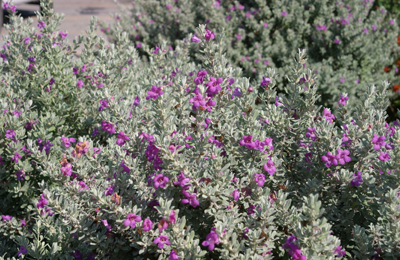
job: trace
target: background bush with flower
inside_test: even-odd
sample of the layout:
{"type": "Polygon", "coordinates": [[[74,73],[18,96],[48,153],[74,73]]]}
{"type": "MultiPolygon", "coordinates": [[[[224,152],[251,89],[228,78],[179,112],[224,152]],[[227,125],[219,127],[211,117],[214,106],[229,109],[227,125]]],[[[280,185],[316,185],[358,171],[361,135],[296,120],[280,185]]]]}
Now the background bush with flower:
{"type": "MultiPolygon", "coordinates": [[[[57,259],[348,259],[393,259],[400,256],[399,121],[386,123],[391,85],[386,81],[374,82],[394,75],[383,71],[382,64],[393,58],[396,48],[397,25],[383,8],[376,11],[370,1],[349,1],[335,5],[324,1],[308,1],[308,11],[316,15],[315,7],[339,19],[339,23],[314,17],[316,26],[303,24],[288,26],[299,16],[306,15],[302,1],[293,2],[293,6],[275,6],[278,2],[268,1],[260,12],[254,7],[263,3],[255,0],[248,8],[237,2],[197,2],[191,1],[151,2],[153,13],[139,16],[150,23],[139,21],[142,41],[132,44],[131,34],[114,27],[112,45],[96,34],[97,23],[94,18],[86,34],[69,43],[58,29],[62,16],[53,12],[51,0],[42,1],[43,14],[38,14],[38,27],[13,14],[6,42],[1,52],[0,123],[0,259],[57,259]],[[213,21],[198,25],[199,14],[211,16],[217,21],[238,23],[224,30],[213,21]],[[263,59],[273,50],[277,51],[267,61],[272,63],[249,61],[261,53],[263,59]],[[393,44],[393,53],[380,51],[385,42],[393,44]],[[189,19],[181,27],[168,26],[177,19],[189,19]],[[246,42],[232,41],[231,37],[238,34],[249,38],[246,42]],[[250,56],[243,61],[234,59],[239,50],[250,56]],[[346,83],[360,79],[360,84],[339,84],[341,76],[346,83]],[[360,22],[352,18],[365,13],[370,14],[360,22]],[[75,55],[79,44],[84,48],[81,55],[75,55]],[[374,34],[379,34],[375,42],[366,40],[374,34]],[[301,39],[311,45],[301,45],[295,38],[301,39]],[[350,57],[354,57],[354,67],[348,66],[350,57]],[[277,38],[268,37],[273,27],[277,38]],[[261,63],[254,75],[252,66],[261,63]],[[327,38],[334,42],[326,48],[327,38]],[[313,31],[303,35],[298,30],[313,31]],[[263,52],[256,52],[258,42],[263,52]],[[316,62],[315,55],[325,56],[316,62]],[[314,40],[305,39],[314,33],[314,40]],[[369,51],[360,58],[361,51],[369,51]],[[269,28],[262,32],[255,29],[269,28]]],[[[137,1],[134,9],[146,4],[137,1]]]]}

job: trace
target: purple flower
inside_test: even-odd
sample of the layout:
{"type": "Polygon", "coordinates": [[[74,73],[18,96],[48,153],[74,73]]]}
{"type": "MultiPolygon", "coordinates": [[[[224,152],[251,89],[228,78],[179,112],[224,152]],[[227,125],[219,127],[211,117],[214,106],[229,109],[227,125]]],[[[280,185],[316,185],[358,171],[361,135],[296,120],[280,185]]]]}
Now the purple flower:
{"type": "Polygon", "coordinates": [[[15,173],[17,177],[17,180],[22,181],[24,180],[25,176],[24,172],[23,170],[19,170],[16,172],[15,173]]]}
{"type": "Polygon", "coordinates": [[[260,85],[263,87],[266,87],[271,83],[271,79],[269,78],[265,78],[264,75],[260,85]]]}
{"type": "Polygon", "coordinates": [[[143,222],[143,230],[145,231],[149,231],[153,229],[153,225],[152,221],[148,218],[146,218],[143,222]]]}
{"type": "Polygon", "coordinates": [[[78,80],[77,82],[77,86],[78,88],[82,88],[83,84],[84,84],[82,80],[78,80]]]}
{"type": "Polygon", "coordinates": [[[164,235],[160,235],[156,238],[155,238],[153,242],[158,245],[158,248],[162,249],[166,243],[166,245],[170,245],[169,237],[164,235]]]}
{"type": "Polygon", "coordinates": [[[254,180],[260,188],[261,187],[262,187],[265,182],[265,175],[261,173],[259,174],[255,173],[254,176],[254,180]]]}
{"type": "Polygon", "coordinates": [[[344,95],[340,94],[341,97],[339,101],[338,102],[339,105],[341,105],[345,106],[346,104],[346,102],[349,98],[346,96],[342,96],[344,95]]]}
{"type": "Polygon", "coordinates": [[[37,144],[39,147],[39,151],[42,152],[44,148],[46,155],[49,155],[50,149],[53,145],[54,144],[49,142],[51,141],[48,140],[45,142],[39,138],[37,140],[37,144]]]}
{"type": "Polygon", "coordinates": [[[28,131],[32,130],[34,125],[36,124],[36,121],[30,120],[30,121],[25,123],[24,128],[28,131]]]}
{"type": "Polygon", "coordinates": [[[239,141],[239,145],[243,146],[243,145],[247,146],[245,147],[249,149],[253,149],[255,148],[255,144],[252,140],[252,135],[247,135],[249,136],[243,136],[243,139],[239,141]]]}
{"type": "Polygon", "coordinates": [[[72,174],[72,165],[69,163],[68,162],[65,166],[60,168],[60,169],[64,176],[71,176],[72,174]]]}
{"type": "Polygon", "coordinates": [[[282,11],[281,14],[282,16],[286,17],[287,15],[287,11],[282,11]]]}
{"type": "Polygon", "coordinates": [[[37,26],[41,29],[43,29],[46,25],[44,21],[39,21],[38,25],[37,26]]]}
{"type": "Polygon", "coordinates": [[[109,134],[113,134],[115,133],[115,129],[112,123],[106,122],[103,120],[101,126],[103,131],[107,131],[109,134]]]}
{"type": "Polygon", "coordinates": [[[342,77],[340,80],[340,82],[344,83],[345,82],[345,78],[342,77]]]}
{"type": "Polygon", "coordinates": [[[325,161],[325,166],[329,168],[332,165],[336,166],[338,163],[337,158],[329,152],[327,152],[326,156],[322,156],[321,159],[324,163],[325,161]]]}
{"type": "Polygon", "coordinates": [[[75,259],[82,260],[83,255],[79,250],[75,250],[73,254],[72,255],[75,259]]]}
{"type": "Polygon", "coordinates": [[[308,128],[308,133],[307,131],[306,136],[307,138],[311,138],[312,141],[314,141],[318,138],[317,137],[315,133],[315,128],[308,128]]]}
{"type": "Polygon", "coordinates": [[[133,106],[134,107],[138,106],[140,103],[140,98],[137,96],[136,96],[134,101],[133,106]]]}
{"type": "Polygon", "coordinates": [[[309,163],[311,162],[312,157],[312,153],[310,152],[311,153],[306,153],[305,156],[305,161],[309,163]]]}
{"type": "Polygon", "coordinates": [[[219,91],[221,91],[221,88],[219,84],[221,84],[223,81],[222,77],[217,79],[213,77],[210,77],[210,82],[206,83],[207,88],[208,87],[206,91],[208,97],[212,97],[217,94],[218,94],[219,91]]]}
{"type": "Polygon", "coordinates": [[[15,142],[16,142],[16,138],[15,140],[16,134],[13,129],[9,129],[11,130],[6,130],[6,134],[5,137],[14,141],[15,142]]]}
{"type": "Polygon", "coordinates": [[[191,42],[198,43],[202,41],[197,37],[195,36],[192,36],[191,41],[191,42]]]}
{"type": "Polygon", "coordinates": [[[332,113],[331,115],[331,111],[328,109],[324,108],[323,115],[325,119],[326,120],[330,123],[333,123],[333,120],[335,120],[335,117],[332,113]]]}
{"type": "Polygon", "coordinates": [[[36,203],[37,208],[44,208],[44,205],[45,207],[48,203],[48,201],[44,196],[44,194],[41,194],[41,198],[39,199],[37,205],[36,203]]]}
{"type": "Polygon", "coordinates": [[[354,178],[352,180],[350,184],[352,185],[350,186],[356,187],[360,186],[363,181],[363,179],[361,175],[361,174],[360,170],[357,174],[353,174],[354,178]]]}
{"type": "Polygon", "coordinates": [[[236,202],[240,197],[240,193],[241,192],[237,191],[237,189],[234,189],[234,190],[231,194],[233,197],[236,202]]]}
{"type": "Polygon", "coordinates": [[[207,236],[205,241],[202,242],[203,247],[204,246],[208,246],[208,250],[211,251],[213,251],[215,247],[216,246],[214,245],[219,243],[219,239],[217,234],[213,229],[207,236]]]}
{"type": "Polygon", "coordinates": [[[234,90],[232,95],[231,98],[232,99],[236,96],[237,97],[241,97],[242,95],[241,91],[240,93],[240,88],[238,87],[237,86],[234,90]]]}
{"type": "Polygon", "coordinates": [[[380,137],[375,134],[373,136],[372,142],[374,145],[374,150],[379,151],[381,148],[382,145],[383,147],[386,145],[385,141],[386,137],[384,136],[380,136],[380,137]]]}
{"type": "Polygon", "coordinates": [[[183,172],[181,172],[178,176],[178,181],[176,182],[172,182],[175,184],[173,185],[178,185],[185,189],[187,189],[191,186],[190,184],[186,185],[186,183],[190,181],[190,179],[186,177],[185,177],[183,172]]]}
{"type": "Polygon", "coordinates": [[[22,156],[17,152],[15,152],[13,157],[12,160],[14,163],[18,163],[19,161],[20,158],[21,160],[22,156]]]}
{"type": "Polygon", "coordinates": [[[282,246],[282,248],[287,250],[289,255],[292,256],[292,260],[306,260],[306,258],[305,256],[301,254],[301,251],[297,244],[293,243],[298,239],[293,235],[286,239],[286,243],[282,246]]]}
{"type": "Polygon", "coordinates": [[[158,175],[154,177],[153,182],[154,180],[154,185],[155,189],[161,188],[165,188],[167,183],[169,182],[169,178],[165,176],[162,174],[158,174],[158,175]]]}
{"type": "Polygon", "coordinates": [[[150,98],[155,100],[156,99],[163,94],[165,93],[162,90],[165,88],[163,87],[158,87],[154,85],[153,85],[150,91],[147,91],[148,96],[147,94],[146,100],[149,100],[150,98]]]}
{"type": "Polygon", "coordinates": [[[334,42],[336,44],[340,44],[340,40],[339,39],[335,39],[334,42]]]}
{"type": "Polygon", "coordinates": [[[100,106],[98,111],[100,112],[100,111],[104,110],[104,109],[109,107],[109,105],[107,99],[101,99],[100,102],[100,106]]]}
{"type": "Polygon", "coordinates": [[[207,42],[208,41],[211,39],[214,39],[215,38],[215,34],[211,31],[207,29],[206,30],[205,38],[207,42]]]}
{"type": "Polygon", "coordinates": [[[368,29],[366,28],[364,28],[363,31],[364,34],[367,34],[368,33],[368,29]]]}
{"type": "Polygon", "coordinates": [[[136,215],[132,213],[129,213],[123,223],[126,227],[130,226],[131,228],[135,228],[136,226],[136,222],[140,222],[141,221],[141,217],[136,215]]]}
{"type": "Polygon", "coordinates": [[[8,215],[1,215],[3,222],[10,221],[12,218],[12,216],[8,215]]]}
{"type": "Polygon", "coordinates": [[[75,143],[76,141],[76,139],[75,138],[71,138],[63,137],[62,135],[61,140],[64,146],[68,148],[69,146],[70,148],[71,143],[75,143]]]}
{"type": "Polygon", "coordinates": [[[160,49],[158,46],[156,46],[154,51],[151,53],[155,54],[159,54],[158,53],[160,49]]]}
{"type": "Polygon", "coordinates": [[[347,162],[350,162],[351,160],[352,159],[348,156],[350,153],[350,151],[346,150],[337,149],[337,153],[336,158],[337,158],[339,163],[342,165],[343,165],[347,162]]]}
{"type": "Polygon", "coordinates": [[[120,146],[124,145],[127,140],[128,142],[129,138],[129,137],[124,134],[123,131],[120,131],[118,135],[117,136],[118,140],[117,138],[116,144],[120,146]]]}
{"type": "Polygon", "coordinates": [[[268,160],[266,164],[264,164],[263,168],[265,168],[263,169],[269,173],[269,175],[273,175],[276,171],[276,167],[274,166],[274,162],[272,160],[268,160]]]}
{"type": "Polygon", "coordinates": [[[391,159],[390,155],[388,154],[390,153],[384,152],[380,152],[380,156],[377,158],[382,161],[387,161],[391,159]]]}
{"type": "Polygon", "coordinates": [[[207,71],[203,70],[201,70],[197,73],[197,77],[194,79],[194,83],[197,85],[202,84],[206,75],[207,75],[207,71]]]}
{"type": "Polygon", "coordinates": [[[181,202],[184,204],[188,204],[195,208],[199,205],[199,201],[197,199],[197,195],[195,194],[190,194],[184,190],[182,190],[182,193],[185,195],[186,199],[182,199],[181,202]]]}
{"type": "Polygon", "coordinates": [[[337,257],[341,257],[345,255],[346,253],[346,252],[344,249],[343,251],[341,246],[337,246],[335,250],[332,252],[337,255],[335,256],[337,257]]]}
{"type": "Polygon", "coordinates": [[[178,260],[179,258],[179,257],[174,249],[172,250],[171,250],[168,260],[178,260]]]}
{"type": "Polygon", "coordinates": [[[24,40],[24,42],[27,46],[30,42],[31,38],[29,37],[25,37],[24,40]]]}
{"type": "Polygon", "coordinates": [[[23,255],[27,254],[28,250],[22,245],[21,245],[19,250],[17,254],[18,257],[22,257],[20,256],[23,255]]]}
{"type": "Polygon", "coordinates": [[[65,32],[65,33],[61,31],[60,30],[60,34],[59,32],[61,38],[63,39],[69,34],[65,32]]]}
{"type": "Polygon", "coordinates": [[[319,31],[324,30],[322,31],[327,31],[327,27],[324,25],[315,25],[316,29],[319,31]]]}

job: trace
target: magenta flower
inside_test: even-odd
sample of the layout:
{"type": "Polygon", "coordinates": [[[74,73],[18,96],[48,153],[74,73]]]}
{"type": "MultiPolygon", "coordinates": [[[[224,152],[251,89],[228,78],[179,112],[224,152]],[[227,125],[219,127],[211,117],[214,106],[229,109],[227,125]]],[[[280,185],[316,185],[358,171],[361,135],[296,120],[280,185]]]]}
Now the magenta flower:
{"type": "Polygon", "coordinates": [[[287,11],[282,11],[281,14],[282,16],[286,17],[287,15],[287,11]]]}
{"type": "Polygon", "coordinates": [[[13,157],[12,160],[14,163],[18,163],[19,161],[20,158],[21,160],[22,156],[17,152],[15,152],[13,157]]]}
{"type": "Polygon", "coordinates": [[[29,37],[25,37],[24,40],[24,42],[27,46],[30,42],[31,38],[29,37]]]}
{"type": "Polygon", "coordinates": [[[374,145],[374,150],[379,151],[381,148],[382,145],[383,147],[386,145],[385,141],[386,137],[384,136],[377,136],[375,133],[373,136],[372,142],[374,145]]]}
{"type": "Polygon", "coordinates": [[[166,243],[166,245],[170,245],[169,237],[164,235],[159,235],[159,237],[155,238],[153,242],[158,245],[158,248],[162,249],[166,243]]]}
{"type": "Polygon", "coordinates": [[[22,257],[20,256],[23,255],[27,254],[28,250],[22,245],[21,245],[19,250],[17,254],[18,257],[22,257]]]}
{"type": "Polygon", "coordinates": [[[15,173],[17,177],[17,180],[22,181],[24,180],[25,176],[24,172],[23,170],[19,170],[16,172],[15,173]]]}
{"type": "Polygon", "coordinates": [[[340,44],[340,40],[339,39],[335,39],[334,42],[336,44],[340,44]]]}
{"type": "Polygon", "coordinates": [[[112,123],[107,122],[106,123],[103,119],[101,125],[103,131],[107,131],[109,134],[113,134],[115,133],[115,129],[112,123]]]}
{"type": "Polygon", "coordinates": [[[190,179],[186,177],[185,177],[183,172],[181,172],[178,176],[178,181],[174,182],[173,181],[174,185],[178,185],[185,189],[187,189],[191,186],[190,184],[186,185],[186,183],[190,181],[190,179]]]}
{"type": "Polygon", "coordinates": [[[60,169],[64,176],[71,176],[72,174],[72,166],[69,162],[65,167],[61,167],[61,169],[60,169]]]}
{"type": "Polygon", "coordinates": [[[208,97],[212,97],[217,94],[218,94],[219,91],[221,91],[221,86],[218,84],[221,84],[223,81],[222,77],[217,79],[213,77],[210,77],[210,82],[206,83],[207,88],[206,92],[208,96],[208,97]]]}
{"type": "Polygon", "coordinates": [[[236,202],[240,197],[240,193],[241,192],[237,191],[237,189],[234,189],[234,190],[231,194],[233,197],[236,202]]]}
{"type": "Polygon", "coordinates": [[[117,136],[118,140],[117,138],[116,144],[120,146],[124,145],[127,140],[128,142],[129,138],[129,137],[124,134],[123,131],[120,131],[118,135],[117,136]]]}
{"type": "Polygon", "coordinates": [[[1,215],[3,222],[10,221],[12,218],[12,216],[8,215],[1,215]]]}
{"type": "Polygon", "coordinates": [[[314,141],[318,138],[317,137],[315,133],[315,128],[308,128],[308,132],[306,133],[306,137],[312,139],[310,140],[314,141]]]}
{"type": "Polygon", "coordinates": [[[175,210],[171,210],[169,217],[169,221],[171,225],[172,223],[172,225],[176,223],[176,214],[175,210]]]}
{"type": "Polygon", "coordinates": [[[189,103],[192,103],[192,110],[198,110],[199,107],[205,108],[207,103],[207,101],[201,94],[197,94],[199,95],[192,97],[189,101],[189,103]]]}
{"type": "Polygon", "coordinates": [[[306,260],[306,258],[305,256],[301,254],[301,251],[297,244],[293,243],[298,239],[293,235],[286,239],[286,243],[282,246],[282,248],[287,250],[289,255],[293,257],[291,258],[294,260],[306,260]]]}
{"type": "Polygon", "coordinates": [[[377,158],[382,161],[387,161],[391,159],[390,155],[388,154],[390,153],[384,152],[380,152],[380,156],[377,158]]]}
{"type": "Polygon", "coordinates": [[[46,25],[44,21],[39,21],[38,26],[37,24],[38,28],[43,29],[46,25]]]}
{"type": "Polygon", "coordinates": [[[255,173],[254,175],[254,179],[256,183],[257,183],[259,187],[262,187],[265,182],[265,175],[260,173],[260,174],[255,173]]]}
{"type": "Polygon", "coordinates": [[[268,160],[266,165],[265,163],[263,167],[264,169],[264,170],[268,172],[270,174],[268,175],[273,175],[276,171],[276,167],[274,166],[274,162],[272,160],[268,160]]]}
{"type": "Polygon", "coordinates": [[[179,257],[174,249],[172,250],[171,250],[168,260],[178,260],[179,258],[179,257]]]}
{"type": "Polygon", "coordinates": [[[82,80],[78,80],[77,82],[77,86],[78,88],[82,88],[83,84],[84,84],[82,80]]]}
{"type": "Polygon", "coordinates": [[[339,105],[341,105],[345,106],[346,105],[346,101],[350,98],[346,96],[343,96],[341,93],[340,95],[341,97],[339,101],[338,102],[339,105]]]}
{"type": "Polygon", "coordinates": [[[153,225],[152,221],[148,218],[146,218],[143,222],[143,230],[145,231],[149,231],[153,229],[153,225]]]}
{"type": "Polygon", "coordinates": [[[104,109],[109,107],[108,100],[106,99],[103,100],[102,98],[100,101],[100,106],[98,111],[100,112],[100,111],[104,110],[104,109]]]}
{"type": "Polygon", "coordinates": [[[263,87],[266,87],[271,83],[271,79],[269,78],[265,78],[264,75],[260,85],[263,87]]]}
{"type": "Polygon", "coordinates": [[[217,234],[213,229],[207,236],[205,241],[202,242],[203,247],[204,246],[208,246],[208,250],[211,251],[213,251],[215,247],[216,246],[214,245],[219,243],[219,239],[217,234]]]}
{"type": "Polygon", "coordinates": [[[312,153],[310,152],[311,153],[306,153],[305,156],[305,161],[309,163],[311,162],[312,157],[312,153]]]}
{"type": "Polygon", "coordinates": [[[354,177],[351,182],[350,181],[351,186],[356,187],[360,186],[363,181],[363,179],[361,175],[361,174],[360,170],[357,174],[353,174],[354,177]]]}
{"type": "Polygon", "coordinates": [[[211,31],[207,29],[206,30],[205,38],[207,42],[208,41],[211,39],[214,39],[215,38],[215,34],[211,31]]]}
{"type": "Polygon", "coordinates": [[[337,153],[336,158],[337,158],[339,163],[342,165],[344,165],[346,162],[350,162],[351,160],[352,159],[348,156],[350,153],[351,152],[347,150],[337,149],[337,153]]]}
{"type": "Polygon", "coordinates": [[[341,257],[345,255],[346,255],[346,251],[344,249],[343,251],[341,246],[337,246],[335,250],[332,252],[337,255],[335,256],[337,257],[341,257]]]}
{"type": "Polygon", "coordinates": [[[155,189],[161,188],[165,188],[167,183],[169,182],[169,178],[165,176],[162,175],[164,174],[158,174],[158,175],[154,177],[153,182],[154,180],[154,185],[155,189]]]}
{"type": "Polygon", "coordinates": [[[197,73],[197,77],[194,79],[194,83],[197,85],[202,84],[204,80],[206,75],[207,75],[207,71],[203,70],[201,70],[197,73]]]}
{"type": "Polygon", "coordinates": [[[330,123],[333,123],[333,120],[335,120],[335,117],[332,113],[331,115],[331,111],[328,109],[324,108],[323,115],[325,119],[326,120],[330,123]]]}
{"type": "Polygon", "coordinates": [[[163,94],[164,94],[163,89],[163,87],[158,87],[154,85],[153,85],[151,89],[152,90],[147,91],[148,96],[147,94],[146,100],[153,99],[155,100],[156,99],[163,94]]]}
{"type": "Polygon", "coordinates": [[[239,145],[243,146],[247,146],[245,147],[249,149],[253,149],[255,148],[255,144],[252,140],[252,135],[247,135],[249,136],[243,136],[243,139],[239,141],[239,145]]]}
{"type": "Polygon", "coordinates": [[[186,199],[182,199],[181,202],[184,204],[188,204],[195,208],[199,205],[199,202],[196,197],[198,196],[195,194],[191,194],[191,195],[187,192],[184,190],[182,190],[182,193],[185,195],[186,199]]]}
{"type": "Polygon", "coordinates": [[[45,198],[43,192],[41,195],[41,198],[39,199],[37,205],[36,203],[37,208],[44,208],[44,205],[45,207],[48,203],[48,200],[45,198]]]}
{"type": "Polygon", "coordinates": [[[69,34],[65,32],[65,33],[61,31],[60,32],[60,37],[63,39],[69,34]]]}
{"type": "Polygon", "coordinates": [[[202,41],[197,37],[195,36],[192,36],[191,41],[191,42],[198,43],[202,41]]]}
{"type": "Polygon", "coordinates": [[[129,213],[123,223],[125,227],[131,226],[129,227],[134,228],[136,227],[136,223],[141,221],[142,220],[141,217],[136,215],[132,213],[129,213]]]}
{"type": "Polygon", "coordinates": [[[325,166],[329,168],[332,165],[336,166],[338,163],[337,158],[329,152],[327,152],[326,156],[322,156],[321,159],[324,163],[325,161],[325,166]]]}
{"type": "Polygon", "coordinates": [[[69,138],[62,136],[61,139],[63,145],[68,148],[69,147],[71,146],[71,143],[75,143],[76,141],[76,139],[74,138],[69,138]]]}

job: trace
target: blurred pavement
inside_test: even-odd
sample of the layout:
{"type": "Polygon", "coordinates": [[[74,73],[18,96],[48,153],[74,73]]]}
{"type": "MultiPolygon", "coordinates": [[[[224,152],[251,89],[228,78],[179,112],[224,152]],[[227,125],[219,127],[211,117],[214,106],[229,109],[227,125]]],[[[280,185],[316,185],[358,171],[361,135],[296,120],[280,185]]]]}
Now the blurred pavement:
{"type": "MultiPolygon", "coordinates": [[[[112,19],[111,14],[119,12],[119,6],[112,0],[54,0],[54,8],[57,13],[63,13],[65,17],[60,26],[59,29],[64,32],[68,32],[68,38],[71,43],[76,36],[85,34],[85,32],[89,27],[91,16],[97,16],[99,21],[103,21],[112,23],[112,19]]],[[[22,4],[17,6],[17,11],[22,11],[24,14],[30,11],[33,12],[39,10],[39,5],[34,5],[22,4]]],[[[132,0],[118,0],[119,3],[130,8],[132,0]]],[[[37,26],[36,16],[30,16],[34,21],[33,25],[37,26]]],[[[7,34],[7,29],[3,28],[1,30],[1,35],[7,34]]],[[[99,31],[99,36],[104,34],[99,31]]],[[[4,42],[1,37],[0,43],[4,42]]]]}

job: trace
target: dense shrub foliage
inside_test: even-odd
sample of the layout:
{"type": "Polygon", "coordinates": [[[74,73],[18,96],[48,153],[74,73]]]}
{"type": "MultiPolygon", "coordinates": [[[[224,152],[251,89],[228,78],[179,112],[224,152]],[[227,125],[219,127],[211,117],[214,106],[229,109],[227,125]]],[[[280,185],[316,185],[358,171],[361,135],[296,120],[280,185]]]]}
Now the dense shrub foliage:
{"type": "MultiPolygon", "coordinates": [[[[267,68],[275,68],[278,74],[276,78],[278,90],[283,90],[288,83],[285,75],[291,72],[293,58],[300,47],[306,49],[308,54],[307,62],[304,66],[313,70],[319,81],[318,93],[322,96],[318,103],[335,109],[334,104],[343,92],[348,92],[350,105],[365,94],[367,86],[379,83],[386,79],[392,82],[395,71],[385,71],[384,67],[392,63],[399,50],[397,45],[398,27],[395,19],[388,14],[385,8],[374,5],[372,0],[349,0],[343,1],[309,0],[284,1],[280,0],[228,1],[214,0],[196,1],[184,0],[174,1],[164,0],[158,1],[134,0],[131,8],[123,8],[120,14],[115,15],[116,21],[113,25],[103,24],[103,30],[114,43],[122,32],[127,32],[131,41],[139,48],[146,45],[154,48],[164,40],[173,47],[178,46],[185,37],[199,24],[207,24],[207,29],[219,32],[225,31],[223,41],[227,51],[227,57],[230,64],[242,68],[245,76],[259,81],[267,68]]],[[[192,54],[193,60],[196,61],[196,53],[192,54]]]]}
{"type": "Polygon", "coordinates": [[[125,33],[118,36],[117,43],[108,45],[102,37],[97,37],[94,19],[86,36],[81,36],[71,44],[65,39],[66,33],[57,29],[62,16],[53,13],[51,1],[43,1],[43,15],[38,15],[38,29],[16,16],[12,16],[6,43],[1,52],[0,123],[0,216],[0,258],[61,259],[337,259],[345,258],[364,259],[390,259],[400,257],[399,122],[385,123],[388,102],[385,92],[389,85],[370,86],[363,92],[362,103],[352,107],[347,104],[351,100],[345,92],[335,102],[337,113],[317,105],[320,84],[314,71],[303,65],[308,63],[305,50],[300,50],[293,56],[283,94],[276,91],[281,78],[273,68],[267,68],[255,86],[251,85],[248,78],[241,77],[242,71],[232,65],[223,51],[226,36],[200,25],[186,37],[195,41],[182,41],[172,51],[165,42],[150,50],[145,44],[140,50],[149,58],[143,61],[125,33]],[[80,43],[85,47],[79,57],[74,53],[80,43]],[[191,61],[190,53],[196,53],[197,64],[191,61]]]}

